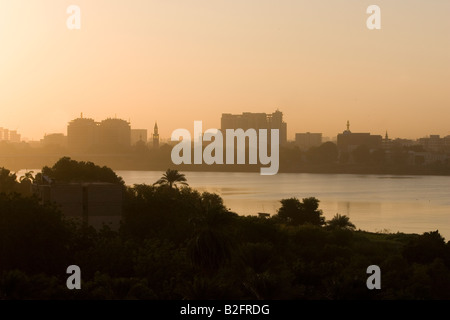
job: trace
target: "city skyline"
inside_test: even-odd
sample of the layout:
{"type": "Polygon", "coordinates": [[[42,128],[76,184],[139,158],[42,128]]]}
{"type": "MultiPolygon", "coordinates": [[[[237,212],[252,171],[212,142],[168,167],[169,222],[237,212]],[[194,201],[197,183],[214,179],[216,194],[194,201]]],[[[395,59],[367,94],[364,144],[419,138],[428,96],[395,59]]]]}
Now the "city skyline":
{"type": "Polygon", "coordinates": [[[158,120],[161,137],[169,137],[172,130],[201,119],[208,128],[220,128],[220,113],[266,112],[279,107],[289,123],[288,139],[293,140],[296,132],[320,132],[329,137],[343,131],[346,121],[350,119],[354,130],[382,134],[387,130],[392,137],[419,138],[432,134],[449,135],[450,97],[446,86],[450,81],[450,36],[441,30],[449,30],[450,22],[445,15],[450,9],[450,2],[396,1],[377,1],[382,17],[381,30],[369,30],[366,26],[368,2],[298,1],[261,2],[251,0],[235,3],[220,1],[176,1],[168,3],[152,1],[136,1],[131,4],[123,1],[75,1],[81,10],[81,30],[68,30],[66,8],[73,3],[42,0],[32,2],[20,0],[0,3],[0,39],[2,46],[0,57],[0,126],[20,132],[25,139],[37,140],[44,133],[65,132],[66,122],[82,112],[93,119],[116,115],[131,121],[137,127],[151,130],[153,121],[158,120]]]}
{"type": "Polygon", "coordinates": [[[450,299],[450,74],[450,0],[338,0],[169,0],[16,0],[0,2],[0,300],[132,300],[155,301],[167,318],[233,315],[276,317],[297,313],[300,302],[317,300],[423,300],[450,299]],[[279,307],[273,302],[285,300],[294,304],[279,307]]]}
{"type": "MultiPolygon", "coordinates": [[[[87,120],[91,120],[93,124],[100,125],[102,122],[112,120],[117,120],[128,123],[132,132],[138,135],[145,131],[151,134],[154,130],[159,131],[158,125],[157,124],[158,120],[154,120],[153,125],[151,125],[147,128],[139,128],[133,125],[131,121],[116,116],[112,117],[106,117],[99,121],[96,120],[82,113],[77,117],[66,122],[66,126],[64,132],[46,132],[36,139],[30,139],[23,137],[21,133],[16,130],[11,130],[0,126],[0,141],[5,140],[12,142],[17,142],[21,141],[26,142],[38,142],[43,140],[46,136],[57,135],[63,135],[67,137],[69,125],[78,119],[87,120]],[[2,129],[12,133],[17,137],[13,140],[9,139],[5,139],[2,135],[2,129]]],[[[295,142],[299,134],[320,134],[322,141],[336,141],[339,135],[349,130],[352,124],[351,120],[347,120],[341,131],[335,133],[329,136],[325,136],[323,133],[324,131],[319,128],[320,132],[314,133],[309,131],[305,131],[295,128],[291,128],[292,134],[288,134],[287,142],[295,142]]],[[[382,132],[370,132],[363,128],[360,130],[354,130],[352,125],[352,131],[356,133],[363,133],[379,135],[385,138],[387,134],[390,139],[405,139],[414,141],[435,136],[439,136],[442,138],[450,136],[450,135],[441,135],[432,132],[423,136],[410,138],[408,137],[400,137],[391,135],[389,130],[382,132]]],[[[247,114],[262,115],[260,114],[270,115],[270,113],[258,112],[253,113],[243,112],[244,113],[233,115],[224,112],[219,122],[223,121],[223,116],[241,116],[247,114]]],[[[168,137],[162,136],[158,132],[158,138],[162,141],[170,141],[172,132],[178,128],[174,128],[172,129],[167,129],[170,133],[168,137]]],[[[142,140],[151,143],[153,139],[151,135],[142,140]]],[[[241,128],[245,130],[251,128],[247,126],[240,127],[238,126],[234,129],[241,128]]],[[[130,140],[141,140],[141,138],[134,137],[130,140]]],[[[223,124],[214,129],[222,130],[220,129],[223,124]]],[[[276,112],[281,111],[277,109],[276,112]]]]}

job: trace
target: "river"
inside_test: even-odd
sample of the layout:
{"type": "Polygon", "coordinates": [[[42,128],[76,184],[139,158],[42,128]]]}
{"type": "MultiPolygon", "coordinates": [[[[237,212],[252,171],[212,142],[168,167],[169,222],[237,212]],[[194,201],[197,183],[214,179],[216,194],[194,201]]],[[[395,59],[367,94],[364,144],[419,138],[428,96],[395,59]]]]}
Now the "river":
{"type": "MultiPolygon", "coordinates": [[[[207,191],[219,194],[224,200],[225,205],[233,211],[241,215],[255,215],[259,212],[275,214],[280,205],[280,199],[294,197],[301,199],[307,197],[317,197],[320,201],[320,206],[327,220],[332,218],[336,213],[349,216],[358,229],[376,232],[391,232],[420,233],[438,230],[446,239],[450,241],[450,177],[442,176],[404,176],[382,175],[280,173],[272,176],[264,176],[257,173],[188,172],[184,172],[190,186],[200,191],[207,191]]],[[[161,177],[162,171],[115,171],[128,185],[144,183],[152,184],[161,177]]]]}
{"type": "MultiPolygon", "coordinates": [[[[450,241],[450,176],[411,176],[387,175],[330,174],[280,173],[270,176],[264,176],[256,173],[194,172],[184,172],[190,186],[200,191],[207,191],[219,194],[224,200],[225,205],[233,211],[241,215],[255,215],[259,212],[275,214],[280,206],[280,200],[284,198],[296,197],[300,199],[307,197],[317,197],[320,201],[320,208],[328,221],[337,213],[348,216],[358,229],[374,232],[389,232],[420,233],[438,230],[446,239],[450,241]]],[[[146,183],[151,185],[162,176],[163,172],[157,171],[123,171],[117,170],[117,174],[122,177],[127,185],[146,183]]],[[[22,170],[17,173],[18,177],[26,171],[22,170]]]]}

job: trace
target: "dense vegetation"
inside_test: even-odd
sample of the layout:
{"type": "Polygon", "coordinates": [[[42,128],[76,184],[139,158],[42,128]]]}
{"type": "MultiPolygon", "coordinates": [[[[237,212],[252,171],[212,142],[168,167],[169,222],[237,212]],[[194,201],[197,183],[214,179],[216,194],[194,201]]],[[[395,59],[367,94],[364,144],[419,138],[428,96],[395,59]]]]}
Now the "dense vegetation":
{"type": "MultiPolygon", "coordinates": [[[[182,174],[168,171],[157,184],[124,186],[124,214],[121,227],[117,232],[106,228],[98,230],[69,221],[53,206],[41,205],[38,198],[17,193],[17,186],[28,182],[17,182],[15,176],[5,169],[0,171],[0,299],[450,299],[450,246],[437,231],[422,234],[376,234],[357,230],[346,216],[337,215],[330,221],[325,221],[317,198],[281,199],[279,213],[269,218],[241,216],[226,209],[221,198],[215,194],[198,192],[187,186],[182,174]],[[66,267],[74,264],[81,267],[82,290],[69,290],[66,286],[66,267]],[[368,290],[366,285],[368,265],[378,265],[381,269],[381,290],[368,290]]],[[[121,179],[107,169],[88,163],[78,163],[66,158],[44,172],[61,180],[70,180],[82,176],[86,179],[114,181],[121,184],[121,179]],[[77,176],[72,177],[71,165],[79,170],[77,176]]]]}

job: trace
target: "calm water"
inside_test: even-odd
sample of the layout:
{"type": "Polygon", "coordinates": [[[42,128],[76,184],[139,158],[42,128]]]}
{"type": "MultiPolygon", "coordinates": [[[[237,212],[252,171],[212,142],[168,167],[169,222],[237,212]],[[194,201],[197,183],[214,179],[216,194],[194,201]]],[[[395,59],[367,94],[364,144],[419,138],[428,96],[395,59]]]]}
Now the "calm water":
{"type": "MultiPolygon", "coordinates": [[[[420,233],[437,230],[448,240],[450,240],[450,177],[440,176],[402,176],[380,175],[324,174],[309,174],[279,173],[273,176],[262,176],[258,173],[188,172],[184,172],[190,186],[200,191],[207,191],[219,194],[224,200],[226,206],[241,215],[255,215],[259,212],[275,214],[280,205],[279,201],[284,198],[295,197],[300,199],[313,196],[318,198],[326,219],[330,219],[337,213],[348,215],[357,228],[369,231],[378,232],[386,231],[391,232],[420,233]]],[[[129,185],[144,183],[152,184],[160,178],[163,172],[157,171],[115,171],[129,185]]],[[[16,173],[19,178],[26,170],[22,170],[16,173]]]]}
{"type": "MultiPolygon", "coordinates": [[[[241,215],[256,215],[259,211],[274,214],[280,205],[279,200],[290,197],[304,198],[313,196],[318,198],[326,219],[330,219],[337,213],[348,215],[357,228],[369,231],[380,232],[387,231],[391,232],[420,233],[437,230],[448,240],[450,240],[450,177],[436,176],[400,176],[378,175],[316,174],[302,174],[282,173],[272,176],[262,176],[258,173],[184,172],[190,186],[199,190],[213,192],[221,195],[227,207],[241,215]]],[[[151,184],[158,180],[163,172],[145,171],[116,171],[128,185],[144,183],[151,184]]]]}

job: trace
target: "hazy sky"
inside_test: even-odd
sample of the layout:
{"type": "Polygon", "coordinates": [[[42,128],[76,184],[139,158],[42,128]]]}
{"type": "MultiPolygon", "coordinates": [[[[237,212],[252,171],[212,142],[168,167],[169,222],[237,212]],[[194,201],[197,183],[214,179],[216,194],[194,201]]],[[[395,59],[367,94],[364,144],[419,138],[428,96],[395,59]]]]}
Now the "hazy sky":
{"type": "Polygon", "coordinates": [[[331,137],[344,130],[346,121],[350,119],[352,131],[383,134],[387,129],[391,137],[416,138],[431,134],[450,135],[450,0],[397,0],[393,1],[329,0],[96,0],[0,0],[0,126],[19,131],[24,138],[41,139],[45,133],[66,132],[67,123],[81,114],[99,120],[116,116],[131,121],[131,127],[151,129],[157,120],[161,135],[166,138],[177,128],[186,128],[193,132],[193,120],[203,120],[204,128],[220,127],[221,113],[262,112],[272,113],[277,108],[283,112],[288,126],[288,138],[293,138],[295,132],[319,132],[331,137]],[[382,30],[367,30],[367,6],[377,4],[381,9],[382,30]],[[68,30],[66,9],[71,3],[81,7],[81,30],[68,30]]]}

